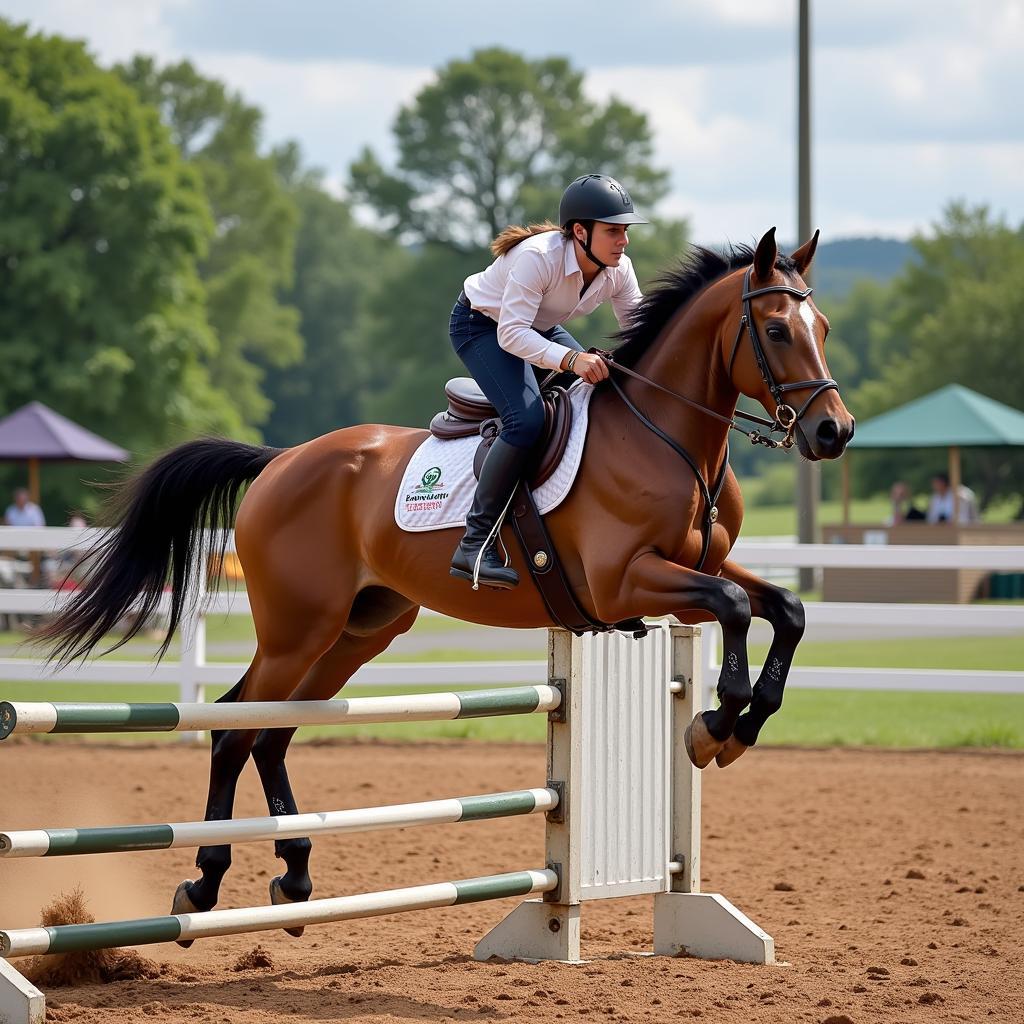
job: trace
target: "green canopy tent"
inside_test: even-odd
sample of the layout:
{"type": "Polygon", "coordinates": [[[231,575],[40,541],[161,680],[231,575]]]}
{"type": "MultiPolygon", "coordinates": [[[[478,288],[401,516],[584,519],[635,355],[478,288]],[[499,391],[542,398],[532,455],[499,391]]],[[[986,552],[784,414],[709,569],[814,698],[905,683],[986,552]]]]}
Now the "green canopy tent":
{"type": "MultiPolygon", "coordinates": [[[[947,447],[949,451],[949,476],[954,495],[954,521],[958,513],[958,490],[961,480],[960,451],[963,447],[1024,446],[1024,413],[957,384],[951,384],[857,426],[850,448],[864,449],[947,447]]],[[[843,523],[849,524],[850,489],[848,463],[843,459],[843,523]]]]}

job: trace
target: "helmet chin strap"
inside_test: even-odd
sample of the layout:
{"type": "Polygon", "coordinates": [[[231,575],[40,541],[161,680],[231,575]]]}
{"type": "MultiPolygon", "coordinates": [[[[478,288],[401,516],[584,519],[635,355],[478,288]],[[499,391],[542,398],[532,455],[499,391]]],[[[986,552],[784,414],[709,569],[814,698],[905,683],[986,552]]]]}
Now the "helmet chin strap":
{"type": "Polygon", "coordinates": [[[599,259],[593,252],[591,246],[591,241],[592,229],[589,229],[582,224],[586,233],[586,240],[580,243],[583,250],[590,261],[597,265],[599,269],[607,269],[608,265],[599,259]]]}

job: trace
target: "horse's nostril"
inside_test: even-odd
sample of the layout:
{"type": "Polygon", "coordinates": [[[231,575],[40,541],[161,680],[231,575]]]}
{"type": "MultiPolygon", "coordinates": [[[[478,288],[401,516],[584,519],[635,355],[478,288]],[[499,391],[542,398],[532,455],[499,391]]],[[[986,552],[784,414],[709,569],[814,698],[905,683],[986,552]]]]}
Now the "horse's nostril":
{"type": "Polygon", "coordinates": [[[832,419],[826,419],[819,424],[816,431],[816,438],[820,445],[829,448],[833,446],[837,443],[839,434],[836,422],[832,419]]]}

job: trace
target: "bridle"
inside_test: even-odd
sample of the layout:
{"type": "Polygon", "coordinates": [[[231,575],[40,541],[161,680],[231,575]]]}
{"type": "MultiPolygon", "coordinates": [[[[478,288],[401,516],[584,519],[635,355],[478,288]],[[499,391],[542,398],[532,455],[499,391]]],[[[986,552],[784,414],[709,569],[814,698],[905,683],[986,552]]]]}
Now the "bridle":
{"type": "MultiPolygon", "coordinates": [[[[614,361],[614,352],[601,352],[610,369],[634,378],[681,401],[744,434],[752,443],[772,448],[791,449],[794,443],[793,434],[799,422],[815,399],[825,391],[840,388],[835,380],[822,378],[779,384],[772,372],[752,314],[751,299],[770,293],[789,294],[802,301],[810,297],[814,289],[798,289],[788,285],[778,285],[749,290],[753,267],[749,267],[745,273],[741,297],[742,313],[728,364],[729,377],[746,327],[759,371],[776,405],[775,418],[771,420],[738,410],[730,417],[669,389],[637,372],[614,361]],[[797,411],[784,400],[787,392],[807,388],[815,389],[797,411]],[[736,422],[737,417],[770,428],[767,435],[755,429],[745,430],[736,422]],[[782,440],[776,440],[772,435],[782,433],[782,440]]],[[[709,550],[712,526],[718,519],[717,501],[724,485],[729,459],[729,450],[726,444],[725,457],[712,487],[708,486],[694,458],[677,442],[655,424],[631,401],[611,372],[608,378],[615,391],[634,415],[650,430],[662,439],[688,463],[693,471],[704,502],[701,555],[694,569],[701,570],[709,550]]]]}
{"type": "Polygon", "coordinates": [[[779,384],[773,374],[765,352],[752,314],[751,299],[765,294],[778,293],[791,295],[801,301],[806,300],[813,292],[812,288],[798,289],[788,285],[779,285],[749,290],[753,266],[745,272],[742,296],[742,314],[728,365],[728,373],[730,378],[745,326],[760,374],[776,405],[775,420],[771,433],[782,431],[786,435],[780,443],[782,447],[791,448],[793,444],[793,431],[815,399],[825,391],[839,388],[835,379],[822,378],[779,384]],[[797,412],[784,399],[785,392],[807,388],[815,388],[797,412]]]}
{"type": "MultiPolygon", "coordinates": [[[[631,369],[614,361],[614,352],[601,352],[610,369],[634,378],[681,401],[742,433],[754,444],[774,448],[793,448],[793,432],[815,399],[826,390],[840,390],[837,382],[829,377],[779,384],[771,369],[752,314],[751,299],[770,293],[790,294],[803,302],[813,294],[813,288],[798,289],[788,285],[768,286],[751,291],[749,287],[753,268],[745,272],[741,297],[742,313],[728,363],[728,372],[731,376],[737,353],[746,329],[760,374],[776,405],[775,417],[771,420],[739,410],[729,417],[657,383],[631,369]],[[806,388],[815,389],[797,411],[784,401],[785,392],[806,388]],[[737,417],[769,428],[769,435],[756,430],[745,430],[736,421],[737,417]],[[783,438],[777,441],[772,435],[782,432],[783,438]]],[[[632,409],[636,411],[617,382],[612,378],[613,387],[632,409]]]]}

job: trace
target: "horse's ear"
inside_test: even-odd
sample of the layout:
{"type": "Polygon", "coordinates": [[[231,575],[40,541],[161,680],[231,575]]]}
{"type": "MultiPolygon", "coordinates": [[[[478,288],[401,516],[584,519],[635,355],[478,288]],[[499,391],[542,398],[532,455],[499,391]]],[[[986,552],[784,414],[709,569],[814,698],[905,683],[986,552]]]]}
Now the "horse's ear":
{"type": "Polygon", "coordinates": [[[820,230],[815,230],[813,236],[796,250],[792,254],[792,258],[801,276],[803,276],[812,263],[816,250],[819,238],[820,230]]]}
{"type": "Polygon", "coordinates": [[[768,281],[772,275],[778,255],[778,249],[775,236],[776,228],[772,227],[759,241],[754,256],[754,269],[756,278],[762,281],[768,281]]]}

